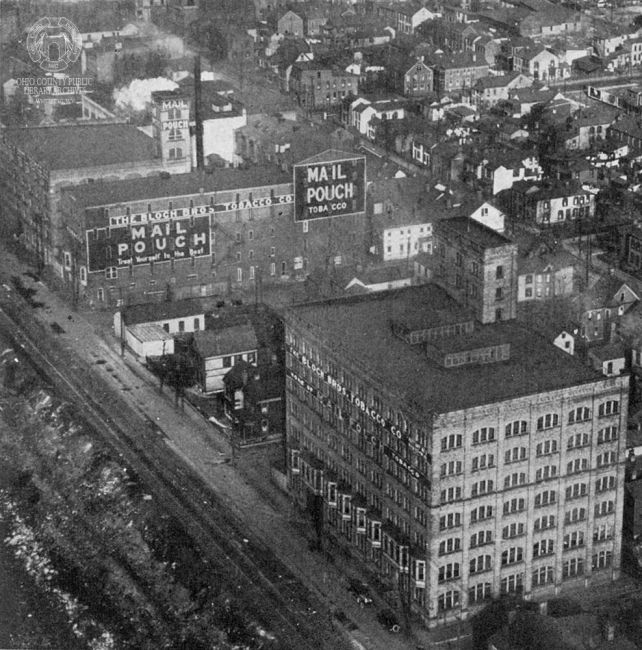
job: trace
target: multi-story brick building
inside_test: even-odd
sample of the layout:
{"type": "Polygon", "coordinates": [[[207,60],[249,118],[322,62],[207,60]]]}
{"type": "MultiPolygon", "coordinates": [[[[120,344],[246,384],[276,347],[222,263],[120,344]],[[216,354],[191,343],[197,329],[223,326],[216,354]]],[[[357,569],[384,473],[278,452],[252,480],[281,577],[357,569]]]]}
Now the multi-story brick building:
{"type": "Polygon", "coordinates": [[[472,310],[479,322],[486,323],[516,318],[517,288],[517,245],[505,236],[469,217],[455,217],[438,221],[434,226],[434,260],[433,265],[434,281],[462,305],[472,310]]]}
{"type": "MultiPolygon", "coordinates": [[[[63,193],[62,210],[66,236],[63,254],[64,277],[79,298],[105,305],[123,304],[228,293],[273,283],[302,280],[315,268],[326,269],[358,263],[365,254],[367,229],[364,206],[351,215],[295,221],[295,190],[291,177],[274,168],[260,170],[217,170],[212,174],[197,172],[163,178],[92,184],[70,188],[63,193]]],[[[356,157],[331,151],[323,154],[317,160],[350,159],[356,157]]],[[[354,195],[364,191],[362,178],[354,195]]]]}
{"type": "Polygon", "coordinates": [[[161,173],[185,173],[191,169],[190,143],[188,117],[189,101],[180,92],[163,92],[155,95],[153,118],[154,137],[150,137],[131,124],[100,122],[76,125],[0,129],[0,190],[3,198],[2,215],[5,228],[19,234],[26,248],[34,254],[40,264],[51,265],[58,274],[63,274],[61,250],[64,229],[60,220],[59,202],[61,187],[102,180],[113,180],[154,176],[158,178],[161,173]]]}
{"type": "Polygon", "coordinates": [[[364,577],[386,582],[429,626],[470,616],[490,597],[519,592],[526,599],[547,599],[568,588],[575,589],[614,579],[619,575],[623,499],[628,376],[606,378],[513,321],[480,325],[438,287],[427,286],[292,307],[286,317],[286,441],[290,492],[310,514],[320,537],[349,548],[364,577]]]}
{"type": "Polygon", "coordinates": [[[357,95],[359,77],[355,74],[349,73],[335,66],[313,61],[306,63],[297,63],[293,65],[290,77],[290,90],[301,106],[310,110],[319,109],[327,109],[339,105],[344,98],[357,95]]]}

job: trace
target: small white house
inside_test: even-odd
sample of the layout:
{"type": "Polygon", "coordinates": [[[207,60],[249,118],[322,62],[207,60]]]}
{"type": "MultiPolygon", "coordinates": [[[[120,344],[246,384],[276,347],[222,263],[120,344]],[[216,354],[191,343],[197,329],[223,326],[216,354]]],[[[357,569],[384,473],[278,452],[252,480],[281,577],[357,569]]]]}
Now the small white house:
{"type": "Polygon", "coordinates": [[[149,357],[158,357],[174,353],[174,337],[159,325],[154,323],[150,324],[137,324],[126,328],[125,333],[125,342],[127,346],[139,359],[143,360],[149,357]]]}
{"type": "Polygon", "coordinates": [[[608,344],[603,346],[592,348],[589,352],[589,359],[593,367],[605,376],[610,377],[620,375],[625,369],[625,355],[623,347],[617,344],[608,344]]]}
{"type": "Polygon", "coordinates": [[[578,329],[570,330],[565,330],[567,329],[561,331],[553,341],[554,345],[570,355],[574,355],[575,347],[575,340],[577,333],[578,329]]]}

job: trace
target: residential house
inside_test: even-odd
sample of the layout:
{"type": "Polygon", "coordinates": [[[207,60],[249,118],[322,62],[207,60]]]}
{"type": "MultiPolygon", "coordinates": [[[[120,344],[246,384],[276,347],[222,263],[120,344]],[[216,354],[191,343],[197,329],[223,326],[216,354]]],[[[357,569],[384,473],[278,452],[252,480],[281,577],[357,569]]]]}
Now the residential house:
{"type": "Polygon", "coordinates": [[[595,216],[595,194],[581,188],[579,184],[570,182],[562,183],[554,183],[544,186],[525,181],[514,183],[509,191],[503,195],[503,200],[512,218],[532,224],[547,225],[578,219],[589,219],[595,216]]]}
{"type": "Polygon", "coordinates": [[[559,56],[550,49],[541,44],[535,44],[534,46],[518,50],[515,54],[513,60],[513,70],[530,76],[537,80],[545,81],[566,78],[570,76],[570,66],[561,60],[559,56]]]}
{"type": "Polygon", "coordinates": [[[522,302],[534,300],[545,300],[557,297],[571,295],[574,289],[574,266],[577,260],[568,252],[552,250],[542,243],[540,246],[518,257],[518,289],[517,298],[518,302],[522,302]]]}
{"type": "Polygon", "coordinates": [[[533,82],[532,78],[520,73],[515,72],[505,75],[489,76],[479,79],[471,89],[471,98],[473,103],[479,107],[488,108],[494,106],[501,101],[508,100],[511,91],[517,88],[524,88],[532,86],[533,82]]]}
{"type": "Polygon", "coordinates": [[[579,333],[579,327],[571,325],[562,329],[559,333],[553,340],[554,345],[570,355],[574,355],[576,339],[579,333]]]}
{"type": "Polygon", "coordinates": [[[282,368],[275,366],[257,366],[245,361],[239,361],[223,376],[223,401],[225,414],[232,424],[232,443],[241,447],[271,440],[279,440],[283,435],[285,423],[284,398],[285,377],[282,368]]]}
{"type": "Polygon", "coordinates": [[[637,151],[642,150],[642,126],[639,119],[635,116],[631,115],[622,116],[611,124],[608,132],[613,138],[619,142],[628,144],[631,149],[637,151]]]}
{"type": "Polygon", "coordinates": [[[624,282],[613,275],[601,278],[584,292],[574,297],[573,300],[580,315],[580,335],[587,343],[604,342],[609,342],[621,319],[640,299],[640,292],[629,282],[624,282]]]}
{"type": "Polygon", "coordinates": [[[510,91],[509,100],[512,105],[512,116],[518,118],[528,114],[535,105],[548,103],[562,94],[555,91],[542,88],[530,87],[532,88],[522,88],[510,91]]]}
{"type": "Polygon", "coordinates": [[[562,5],[549,2],[541,2],[528,8],[532,11],[520,21],[519,26],[520,35],[528,37],[547,37],[582,32],[586,30],[589,26],[582,13],[562,5]]]}
{"type": "Polygon", "coordinates": [[[404,83],[403,94],[408,97],[421,97],[433,93],[433,69],[424,61],[424,57],[420,56],[412,63],[404,75],[404,83]]]}
{"type": "Polygon", "coordinates": [[[371,140],[375,139],[378,127],[384,122],[391,120],[402,120],[405,116],[405,102],[398,100],[386,100],[372,101],[359,97],[351,103],[348,112],[348,124],[359,132],[371,140]]]}
{"type": "Polygon", "coordinates": [[[578,149],[582,150],[590,148],[598,141],[605,140],[609,128],[616,118],[621,113],[616,109],[604,106],[592,106],[588,108],[582,109],[575,115],[571,126],[572,134],[568,136],[565,141],[565,145],[567,149],[578,149]]]}
{"type": "Polygon", "coordinates": [[[433,70],[433,89],[440,95],[458,90],[472,88],[479,79],[489,75],[489,66],[487,62],[478,58],[475,54],[463,53],[455,53],[450,55],[444,54],[435,54],[430,57],[433,70]]]}
{"type": "Polygon", "coordinates": [[[327,109],[339,105],[341,101],[347,97],[357,95],[359,77],[336,66],[330,65],[320,61],[296,63],[292,66],[289,85],[291,94],[293,94],[300,106],[304,107],[310,110],[327,109]]]}
{"type": "Polygon", "coordinates": [[[196,371],[196,376],[201,389],[205,394],[224,391],[224,377],[235,364],[242,362],[255,365],[257,361],[258,344],[256,335],[253,327],[249,322],[243,325],[235,325],[213,329],[195,331],[192,339],[190,352],[196,371]]]}
{"type": "Polygon", "coordinates": [[[493,195],[512,187],[515,182],[528,181],[532,182],[541,180],[543,171],[535,154],[517,149],[503,147],[497,149],[480,152],[478,161],[474,170],[474,176],[490,186],[493,195]]]}
{"type": "Polygon", "coordinates": [[[594,346],[589,349],[588,356],[591,365],[595,369],[608,377],[616,376],[622,374],[625,370],[625,353],[622,344],[618,343],[607,343],[606,345],[594,346]]]}
{"type": "Polygon", "coordinates": [[[305,34],[303,16],[291,10],[287,10],[277,21],[277,33],[287,35],[298,37],[303,37],[305,34]]]}

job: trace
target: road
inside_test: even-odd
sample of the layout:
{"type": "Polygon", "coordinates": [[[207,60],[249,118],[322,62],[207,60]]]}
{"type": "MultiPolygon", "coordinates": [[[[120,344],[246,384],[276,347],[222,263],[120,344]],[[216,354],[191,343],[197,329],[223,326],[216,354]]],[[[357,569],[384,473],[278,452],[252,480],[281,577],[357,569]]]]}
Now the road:
{"type": "MultiPolygon", "coordinates": [[[[302,624],[323,621],[314,632],[317,638],[334,631],[336,622],[330,623],[330,610],[339,609],[358,627],[350,632],[368,650],[413,650],[420,643],[426,647],[434,636],[418,625],[414,625],[412,637],[387,633],[376,621],[375,614],[380,606],[360,609],[346,589],[351,567],[340,558],[328,563],[320,553],[310,553],[304,533],[305,523],[284,495],[270,483],[259,489],[227,461],[231,454],[226,438],[194,412],[176,410],[170,393],[159,394],[157,386],[140,364],[129,356],[121,358],[118,343],[103,330],[108,321],[104,316],[74,314],[42,284],[34,283],[37,292],[35,299],[45,304],[44,308],[29,311],[28,316],[50,331],[54,322],[61,331],[56,337],[64,360],[57,367],[67,366],[73,374],[90,367],[95,378],[92,383],[87,378],[82,383],[92,387],[109,408],[110,414],[122,412],[140,422],[153,421],[161,433],[145,440],[174,464],[180,463],[187,475],[196,475],[197,480],[190,479],[189,490],[199,494],[204,490],[209,490],[209,510],[225,511],[230,531],[231,548],[223,547],[227,554],[247,548],[250,558],[238,558],[239,565],[251,567],[254,562],[288,602],[280,602],[286,614],[302,624]],[[316,621],[309,621],[311,611],[320,613],[316,621]],[[256,555],[274,558],[264,564],[256,555]],[[312,593],[300,592],[300,584],[306,585],[312,593]],[[283,567],[282,572],[274,572],[277,566],[283,567]]],[[[4,254],[1,264],[5,269],[4,281],[10,280],[10,275],[17,274],[27,281],[23,267],[4,254]]],[[[298,647],[325,647],[336,650],[338,641],[325,646],[303,644],[298,647]]],[[[204,511],[194,518],[202,517],[206,523],[210,515],[204,511]]],[[[175,477],[176,483],[188,486],[181,477],[175,477]]],[[[348,634],[347,627],[339,626],[339,633],[348,634]]]]}

